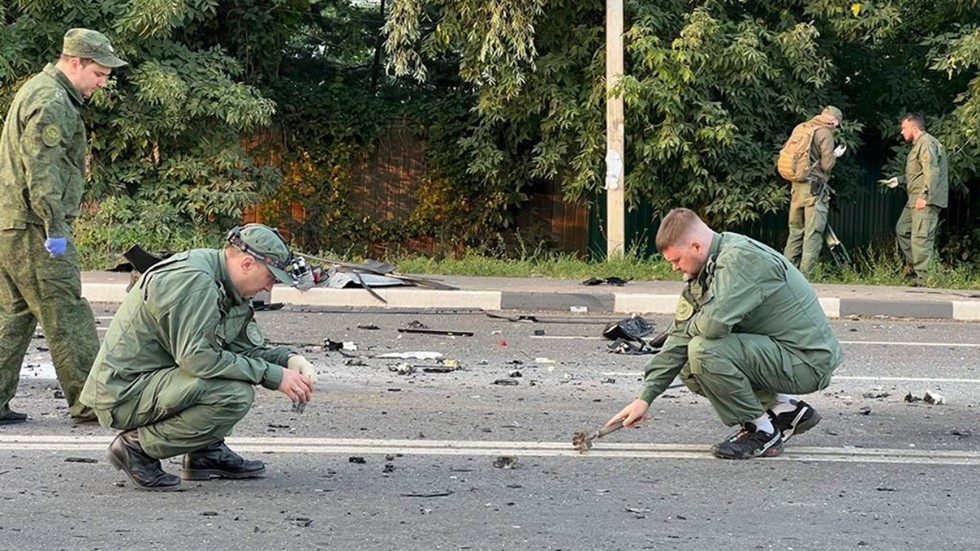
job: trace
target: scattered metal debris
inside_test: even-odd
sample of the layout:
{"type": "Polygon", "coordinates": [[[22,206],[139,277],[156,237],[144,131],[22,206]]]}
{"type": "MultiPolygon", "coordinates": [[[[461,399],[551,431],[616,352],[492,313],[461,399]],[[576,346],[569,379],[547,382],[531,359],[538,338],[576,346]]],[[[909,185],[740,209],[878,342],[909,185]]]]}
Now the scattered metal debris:
{"type": "Polygon", "coordinates": [[[405,493],[399,495],[402,497],[423,498],[446,497],[452,495],[454,491],[446,491],[444,492],[422,493],[405,493]]]}
{"type": "Polygon", "coordinates": [[[929,404],[934,405],[944,405],[946,402],[944,396],[929,391],[925,391],[922,396],[915,395],[910,390],[906,395],[904,399],[905,402],[913,403],[921,401],[924,401],[929,404]]]}
{"type": "Polygon", "coordinates": [[[93,458],[79,457],[66,457],[64,461],[66,462],[79,463],[92,463],[90,464],[98,463],[98,460],[93,458]]]}
{"type": "Polygon", "coordinates": [[[460,364],[458,360],[452,359],[444,359],[440,365],[432,366],[426,366],[422,367],[422,371],[430,373],[446,373],[458,370],[460,369],[460,364]]]}
{"type": "Polygon", "coordinates": [[[437,352],[417,351],[411,352],[395,352],[380,354],[373,357],[383,359],[402,359],[431,360],[442,360],[445,356],[441,353],[437,352]]]}
{"type": "Polygon", "coordinates": [[[504,378],[493,380],[493,384],[497,385],[506,386],[515,386],[519,384],[519,381],[512,379],[504,378]]]}
{"type": "Polygon", "coordinates": [[[923,399],[925,402],[934,405],[941,405],[945,404],[945,398],[941,395],[927,391],[924,394],[923,399]]]}
{"type": "Polygon", "coordinates": [[[504,469],[514,469],[518,467],[518,458],[513,456],[499,456],[493,460],[492,464],[495,468],[504,469]]]}
{"type": "Polygon", "coordinates": [[[323,349],[327,351],[356,351],[357,347],[355,343],[350,341],[333,341],[326,337],[323,341],[323,349]]]}
{"type": "Polygon", "coordinates": [[[409,375],[415,372],[415,367],[407,363],[400,363],[400,364],[388,366],[389,371],[393,371],[400,375],[409,375]]]}
{"type": "Polygon", "coordinates": [[[859,409],[859,413],[863,415],[870,415],[870,414],[872,410],[870,406],[864,406],[859,409]]]}
{"type": "Polygon", "coordinates": [[[264,301],[258,300],[253,300],[253,309],[256,311],[270,311],[279,310],[284,307],[284,303],[280,302],[274,303],[268,303],[264,301]]]}
{"type": "Polygon", "coordinates": [[[606,284],[617,286],[624,286],[632,279],[624,279],[614,276],[610,276],[612,277],[604,278],[592,277],[582,282],[582,285],[591,286],[606,284]]]}
{"type": "Polygon", "coordinates": [[[366,464],[366,461],[367,462],[365,458],[360,456],[350,456],[348,459],[349,463],[360,464],[366,464]]]}
{"type": "Polygon", "coordinates": [[[431,335],[454,336],[465,336],[469,337],[474,335],[474,333],[470,331],[444,330],[421,328],[400,328],[396,330],[401,333],[427,334],[431,335]]]}
{"type": "Polygon", "coordinates": [[[367,330],[378,330],[380,329],[378,325],[374,324],[358,324],[357,327],[358,329],[367,330]]]}

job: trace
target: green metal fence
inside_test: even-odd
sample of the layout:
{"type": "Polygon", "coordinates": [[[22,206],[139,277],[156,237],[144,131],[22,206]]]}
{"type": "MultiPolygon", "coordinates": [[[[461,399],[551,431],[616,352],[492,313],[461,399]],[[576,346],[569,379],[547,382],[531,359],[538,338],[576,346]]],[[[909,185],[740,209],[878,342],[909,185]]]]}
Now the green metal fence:
{"type": "MultiPolygon", "coordinates": [[[[862,248],[870,244],[888,241],[894,237],[894,225],[907,198],[901,190],[883,190],[871,180],[845,198],[835,198],[828,222],[848,249],[862,248]]],[[[626,212],[625,224],[626,250],[648,255],[656,253],[654,239],[660,223],[649,203],[645,202],[626,212]]],[[[742,233],[782,251],[788,234],[787,222],[788,212],[783,210],[779,212],[764,215],[757,221],[730,227],[717,229],[742,233]]],[[[606,250],[605,215],[606,196],[603,192],[590,209],[588,249],[590,259],[604,259],[606,250]]],[[[787,200],[789,195],[789,188],[787,184],[787,200]]]]}

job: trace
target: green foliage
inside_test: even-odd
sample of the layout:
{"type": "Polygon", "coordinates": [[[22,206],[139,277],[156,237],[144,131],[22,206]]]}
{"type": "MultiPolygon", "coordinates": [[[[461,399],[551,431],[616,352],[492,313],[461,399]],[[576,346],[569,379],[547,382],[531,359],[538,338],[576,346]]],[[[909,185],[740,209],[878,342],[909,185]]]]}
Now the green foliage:
{"type": "Polygon", "coordinates": [[[120,197],[107,199],[101,202],[98,208],[88,209],[73,225],[75,243],[79,251],[79,259],[83,270],[103,270],[125,261],[120,255],[136,244],[153,253],[175,252],[193,248],[219,247],[224,243],[220,231],[190,226],[184,222],[183,213],[177,208],[141,200],[120,197]]]}
{"type": "MultiPolygon", "coordinates": [[[[976,185],[980,152],[976,122],[980,113],[976,69],[980,60],[980,14],[976,0],[849,2],[833,0],[781,0],[764,2],[741,0],[668,0],[660,2],[626,2],[625,40],[626,73],[614,95],[622,96],[626,104],[626,194],[632,206],[650,202],[658,213],[679,205],[693,207],[718,226],[740,224],[786,207],[789,189],[774,171],[775,154],[795,124],[816,114],[824,104],[841,106],[846,116],[839,139],[850,148],[834,172],[834,185],[844,201],[883,167],[889,172],[900,170],[905,150],[897,137],[898,118],[909,109],[926,113],[932,131],[950,149],[953,185],[961,190],[976,185]]],[[[558,0],[540,8],[533,2],[516,7],[510,2],[488,4],[477,0],[396,0],[386,26],[392,71],[425,79],[426,67],[438,54],[459,56],[459,75],[479,93],[473,130],[459,141],[459,153],[471,161],[467,171],[505,201],[520,204],[522,193],[544,178],[559,182],[567,197],[593,202],[602,186],[604,149],[604,15],[601,5],[558,0]],[[485,16],[488,9],[513,10],[515,26],[494,26],[485,16]]]]}
{"type": "Polygon", "coordinates": [[[277,170],[259,167],[242,145],[243,134],[271,123],[276,106],[255,87],[242,82],[244,63],[219,45],[225,42],[238,44],[257,34],[254,29],[217,24],[265,12],[268,3],[207,0],[155,0],[146,2],[69,0],[16,1],[8,5],[0,57],[0,103],[8,104],[20,82],[57,56],[65,29],[79,25],[104,31],[130,66],[114,71],[110,86],[94,94],[83,113],[90,130],[89,185],[85,199],[95,205],[114,197],[131,198],[139,205],[155,205],[176,217],[169,222],[190,228],[197,226],[224,227],[241,219],[245,208],[271,195],[282,178],[277,170]]]}

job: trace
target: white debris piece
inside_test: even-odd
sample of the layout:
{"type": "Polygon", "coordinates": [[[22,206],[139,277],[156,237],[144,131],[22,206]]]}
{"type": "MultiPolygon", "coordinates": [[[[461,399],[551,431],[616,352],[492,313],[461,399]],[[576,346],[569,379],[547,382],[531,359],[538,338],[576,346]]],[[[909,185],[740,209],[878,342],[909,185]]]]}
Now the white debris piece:
{"type": "Polygon", "coordinates": [[[375,356],[376,358],[387,359],[406,359],[429,360],[440,360],[444,358],[443,354],[438,352],[416,351],[410,352],[396,352],[386,353],[375,356]]]}

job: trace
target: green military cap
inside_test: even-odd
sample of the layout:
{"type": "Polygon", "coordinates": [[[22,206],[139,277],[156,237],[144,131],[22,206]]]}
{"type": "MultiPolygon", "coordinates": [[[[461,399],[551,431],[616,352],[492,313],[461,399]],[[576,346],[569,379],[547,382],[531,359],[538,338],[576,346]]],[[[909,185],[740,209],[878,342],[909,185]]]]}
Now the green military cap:
{"type": "Polygon", "coordinates": [[[103,34],[96,31],[82,28],[75,28],[67,31],[64,37],[62,55],[87,59],[91,59],[102,66],[110,68],[118,68],[128,64],[114,54],[114,50],[109,41],[103,34]]]}
{"type": "Polygon", "coordinates": [[[834,106],[827,106],[823,109],[822,113],[831,115],[836,118],[839,122],[843,122],[843,116],[841,110],[834,106]]]}
{"type": "Polygon", "coordinates": [[[268,267],[277,280],[283,283],[293,283],[294,279],[287,270],[287,266],[292,262],[292,255],[284,241],[277,231],[263,224],[253,223],[240,228],[233,229],[229,235],[229,241],[240,249],[258,259],[268,267]]]}

